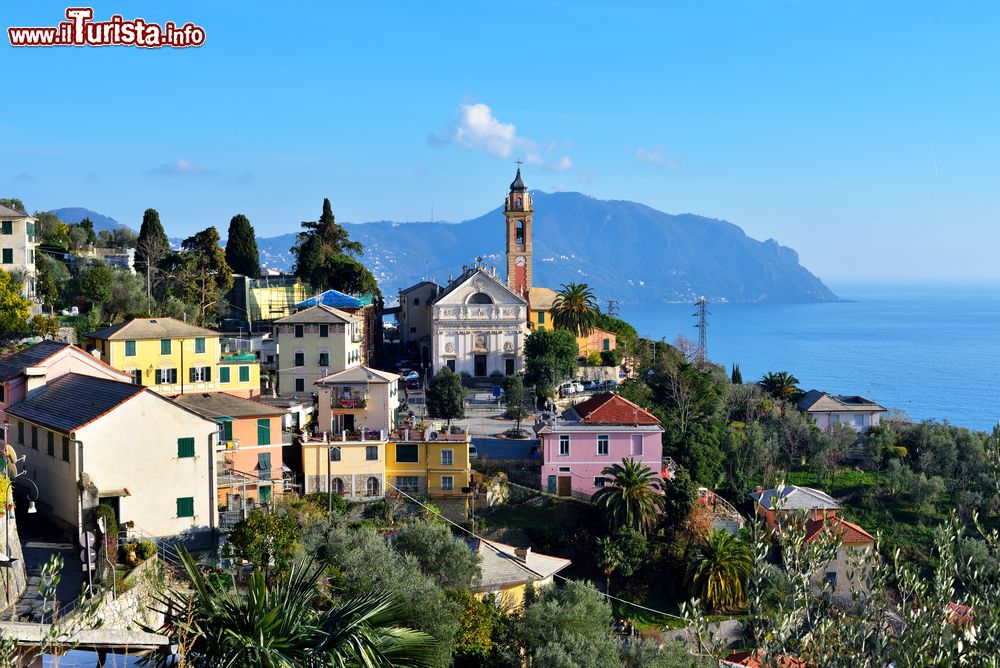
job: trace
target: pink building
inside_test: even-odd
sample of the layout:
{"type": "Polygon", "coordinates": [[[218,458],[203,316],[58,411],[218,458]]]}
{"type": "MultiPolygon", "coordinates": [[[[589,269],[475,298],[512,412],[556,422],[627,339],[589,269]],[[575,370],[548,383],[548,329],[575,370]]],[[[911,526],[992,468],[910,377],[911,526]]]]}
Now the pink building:
{"type": "Polygon", "coordinates": [[[63,342],[44,340],[0,360],[0,444],[6,443],[7,408],[24,400],[27,394],[53,380],[68,373],[73,373],[124,382],[133,382],[131,375],[122,372],[97,359],[82,349],[63,342]]]}
{"type": "Polygon", "coordinates": [[[606,467],[630,458],[659,473],[663,469],[662,448],[662,428],[657,418],[637,405],[617,395],[608,393],[595,396],[565,410],[555,423],[540,428],[542,466],[541,470],[543,491],[562,496],[590,496],[606,482],[601,472],[606,467]]]}

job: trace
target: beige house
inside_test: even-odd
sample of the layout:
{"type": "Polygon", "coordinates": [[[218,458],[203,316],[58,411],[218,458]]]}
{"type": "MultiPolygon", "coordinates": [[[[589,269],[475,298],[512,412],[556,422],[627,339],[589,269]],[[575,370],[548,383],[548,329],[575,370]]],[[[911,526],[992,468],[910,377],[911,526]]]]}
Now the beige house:
{"type": "Polygon", "coordinates": [[[874,402],[859,396],[849,395],[833,395],[814,389],[802,395],[797,404],[799,409],[810,415],[820,429],[826,430],[838,424],[846,424],[862,434],[879,424],[881,415],[886,412],[885,408],[874,402]]]}
{"type": "Polygon", "coordinates": [[[370,437],[365,433],[345,434],[326,440],[304,439],[301,444],[301,463],[304,493],[331,492],[354,501],[371,501],[383,498],[385,494],[385,476],[387,441],[387,434],[383,432],[370,437]]]}
{"type": "Polygon", "coordinates": [[[438,284],[425,280],[399,291],[399,309],[397,317],[398,329],[401,343],[408,353],[418,358],[422,364],[430,365],[432,321],[431,303],[442,289],[438,284]]]}
{"type": "Polygon", "coordinates": [[[319,379],[345,369],[359,366],[362,361],[362,327],[360,319],[340,310],[322,305],[317,305],[276,321],[273,332],[278,348],[278,394],[283,397],[305,397],[314,391],[313,385],[319,379]]]}
{"type": "Polygon", "coordinates": [[[87,523],[89,510],[100,503],[113,507],[120,523],[131,522],[146,535],[203,538],[217,529],[215,468],[217,424],[140,385],[72,373],[61,376],[28,393],[27,399],[7,408],[12,443],[18,455],[25,455],[25,468],[38,488],[38,506],[59,524],[76,532],[87,523]]]}
{"type": "Polygon", "coordinates": [[[356,366],[337,372],[317,380],[315,384],[319,395],[318,404],[318,431],[338,435],[363,429],[378,431],[396,429],[399,406],[398,392],[400,375],[363,366],[356,366]]]}
{"type": "Polygon", "coordinates": [[[488,594],[494,594],[503,602],[518,609],[523,607],[527,587],[539,588],[552,584],[554,576],[571,564],[570,560],[534,552],[529,548],[518,547],[498,542],[478,538],[467,541],[470,549],[480,557],[481,576],[479,581],[472,589],[481,598],[488,594]]]}
{"type": "Polygon", "coordinates": [[[22,296],[34,299],[36,270],[35,261],[37,244],[35,229],[37,219],[0,204],[0,270],[23,274],[24,278],[22,296]]]}

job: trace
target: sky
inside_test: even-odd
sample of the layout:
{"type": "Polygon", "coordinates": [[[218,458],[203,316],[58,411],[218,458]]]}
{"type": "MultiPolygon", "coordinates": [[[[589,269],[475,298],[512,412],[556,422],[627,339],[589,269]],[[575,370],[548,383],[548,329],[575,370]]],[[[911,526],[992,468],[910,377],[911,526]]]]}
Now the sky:
{"type": "MultiPolygon", "coordinates": [[[[0,196],[18,196],[31,210],[83,205],[137,229],[145,208],[156,207],[170,236],[182,237],[214,224],[223,235],[233,214],[246,213],[261,237],[286,233],[319,216],[323,197],[330,197],[339,222],[472,219],[499,205],[520,159],[529,188],[637,201],[670,213],[690,212],[739,224],[754,239],[772,238],[799,251],[802,264],[824,279],[999,279],[1000,143],[1000,41],[996,37],[1000,5],[991,2],[913,3],[879,0],[850,1],[468,2],[94,2],[95,21],[117,14],[161,24],[191,22],[205,29],[205,43],[197,48],[74,47],[12,48],[5,34],[0,39],[0,65],[5,101],[0,107],[0,196]]],[[[4,6],[2,26],[54,26],[64,19],[66,5],[37,0],[4,6]]]]}

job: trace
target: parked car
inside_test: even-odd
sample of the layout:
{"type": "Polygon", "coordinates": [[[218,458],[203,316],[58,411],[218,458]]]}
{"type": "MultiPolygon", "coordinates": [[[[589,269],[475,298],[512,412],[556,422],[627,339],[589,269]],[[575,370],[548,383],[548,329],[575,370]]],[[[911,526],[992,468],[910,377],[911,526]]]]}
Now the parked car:
{"type": "Polygon", "coordinates": [[[559,394],[564,397],[572,395],[577,393],[574,383],[565,383],[559,387],[559,394]]]}
{"type": "Polygon", "coordinates": [[[575,394],[584,392],[584,385],[578,382],[574,382],[573,384],[572,382],[573,392],[575,394]]]}
{"type": "Polygon", "coordinates": [[[582,383],[584,391],[595,391],[601,388],[600,382],[595,380],[589,380],[582,383]]]}
{"type": "Polygon", "coordinates": [[[417,371],[413,370],[406,370],[400,369],[402,376],[402,380],[408,383],[412,381],[420,381],[420,375],[417,371]]]}
{"type": "Polygon", "coordinates": [[[469,447],[469,456],[470,460],[478,459],[478,453],[477,446],[470,444],[469,447]]]}

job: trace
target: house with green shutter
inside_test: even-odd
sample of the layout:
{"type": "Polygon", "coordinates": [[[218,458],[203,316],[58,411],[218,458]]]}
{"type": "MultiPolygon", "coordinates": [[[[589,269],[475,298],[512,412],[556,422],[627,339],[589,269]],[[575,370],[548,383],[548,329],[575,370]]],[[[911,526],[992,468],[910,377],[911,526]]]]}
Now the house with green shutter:
{"type": "Polygon", "coordinates": [[[218,527],[216,500],[216,458],[220,445],[218,423],[145,387],[136,384],[76,373],[65,373],[29,391],[23,400],[7,407],[8,442],[24,460],[22,467],[37,487],[36,507],[53,521],[76,535],[88,522],[92,508],[100,504],[114,508],[119,523],[131,523],[144,534],[159,537],[178,536],[209,541],[218,527]]]}
{"type": "Polygon", "coordinates": [[[36,218],[0,204],[0,270],[15,273],[22,278],[22,296],[32,299],[34,312],[39,312],[37,299],[35,298],[36,260],[38,241],[36,234],[36,218]]]}
{"type": "Polygon", "coordinates": [[[282,421],[285,411],[281,408],[221,392],[182,395],[175,398],[176,403],[218,423],[221,446],[217,463],[217,504],[220,511],[270,505],[293,482],[282,460],[286,434],[282,429],[282,421]]]}

